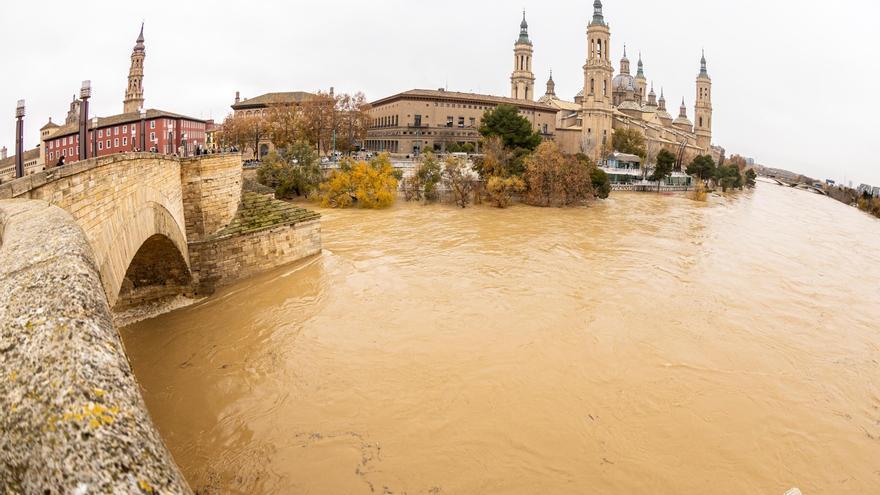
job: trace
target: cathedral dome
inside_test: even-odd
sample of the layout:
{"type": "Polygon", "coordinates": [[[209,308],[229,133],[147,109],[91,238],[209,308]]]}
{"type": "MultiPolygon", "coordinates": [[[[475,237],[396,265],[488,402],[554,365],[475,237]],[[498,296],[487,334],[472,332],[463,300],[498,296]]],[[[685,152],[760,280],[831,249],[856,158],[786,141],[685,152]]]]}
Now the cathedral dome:
{"type": "Polygon", "coordinates": [[[678,116],[673,122],[674,125],[681,125],[689,127],[693,127],[693,125],[689,118],[685,116],[678,116]]]}
{"type": "Polygon", "coordinates": [[[642,107],[634,101],[630,100],[626,100],[621,103],[617,108],[622,111],[627,111],[625,110],[640,112],[642,111],[642,107]]]}
{"type": "Polygon", "coordinates": [[[612,82],[612,86],[614,91],[636,91],[635,80],[630,74],[620,74],[615,76],[612,82]]]}

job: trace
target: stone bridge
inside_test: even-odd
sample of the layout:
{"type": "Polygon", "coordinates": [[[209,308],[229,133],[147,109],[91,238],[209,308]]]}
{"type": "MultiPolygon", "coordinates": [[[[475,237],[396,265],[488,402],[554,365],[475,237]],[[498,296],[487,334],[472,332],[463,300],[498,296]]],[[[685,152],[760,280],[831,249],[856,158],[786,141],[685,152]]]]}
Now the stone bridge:
{"type": "Polygon", "coordinates": [[[124,308],[168,296],[212,292],[215,287],[320,252],[320,226],[318,215],[253,193],[242,193],[241,157],[237,154],[211,155],[187,159],[144,153],[131,153],[86,160],[0,184],[0,396],[0,493],[190,493],[189,489],[152,424],[113,322],[110,308],[124,308]]]}

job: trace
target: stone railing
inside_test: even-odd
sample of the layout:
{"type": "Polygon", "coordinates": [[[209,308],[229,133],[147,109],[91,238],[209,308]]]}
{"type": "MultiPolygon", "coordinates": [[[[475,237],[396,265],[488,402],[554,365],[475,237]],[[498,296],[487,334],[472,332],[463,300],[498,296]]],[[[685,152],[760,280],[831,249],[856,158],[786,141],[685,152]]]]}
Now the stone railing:
{"type": "Polygon", "coordinates": [[[42,201],[14,200],[0,202],[0,369],[3,373],[0,390],[0,493],[191,493],[150,418],[111,317],[92,250],[81,229],[67,212],[42,201]]]}

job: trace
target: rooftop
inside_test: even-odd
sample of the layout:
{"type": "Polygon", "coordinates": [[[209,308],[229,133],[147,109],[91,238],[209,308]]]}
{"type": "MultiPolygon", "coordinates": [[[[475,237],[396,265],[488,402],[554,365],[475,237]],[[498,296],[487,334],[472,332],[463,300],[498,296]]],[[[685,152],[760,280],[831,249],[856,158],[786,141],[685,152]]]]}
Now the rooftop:
{"type": "Polygon", "coordinates": [[[260,107],[276,105],[288,105],[299,104],[310,100],[316,96],[313,92],[295,91],[293,92],[281,92],[267,93],[253,98],[240,100],[239,102],[232,105],[233,110],[248,108],[260,107]]]}
{"type": "Polygon", "coordinates": [[[557,109],[545,104],[528,100],[523,100],[511,98],[472,93],[449,91],[441,89],[436,90],[418,89],[412,89],[376,101],[370,104],[374,107],[385,104],[397,100],[405,98],[421,98],[447,100],[454,100],[496,105],[503,104],[507,104],[519,107],[555,113],[557,109]]]}
{"type": "MultiPolygon", "coordinates": [[[[127,123],[137,122],[141,120],[139,112],[130,112],[106,117],[98,117],[97,127],[100,128],[127,123]]],[[[202,120],[162,110],[154,109],[146,109],[146,120],[158,118],[177,118],[197,122],[206,122],[202,120]]],[[[76,133],[79,129],[78,123],[72,123],[58,128],[55,132],[50,135],[51,138],[60,137],[76,133]]],[[[94,128],[90,118],[89,129],[94,128]]]]}

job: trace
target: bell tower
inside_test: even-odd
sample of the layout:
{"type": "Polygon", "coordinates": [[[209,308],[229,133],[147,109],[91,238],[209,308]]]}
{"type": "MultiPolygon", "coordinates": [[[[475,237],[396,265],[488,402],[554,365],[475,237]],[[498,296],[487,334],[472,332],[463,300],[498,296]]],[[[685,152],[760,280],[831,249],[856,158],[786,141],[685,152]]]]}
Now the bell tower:
{"type": "Polygon", "coordinates": [[[143,108],[144,101],[143,80],[144,72],[143,65],[145,57],[145,53],[143,29],[143,22],[141,29],[131,56],[131,64],[127,87],[124,102],[124,108],[123,113],[132,113],[137,112],[143,108]]]}
{"type": "Polygon", "coordinates": [[[711,148],[712,128],[711,79],[708,74],[705,52],[701,59],[701,70],[696,80],[696,93],[695,116],[694,129],[697,139],[697,146],[707,151],[711,148]]]}
{"type": "Polygon", "coordinates": [[[528,34],[528,25],[525,16],[525,11],[523,11],[523,19],[521,23],[521,28],[520,35],[514,46],[514,69],[511,76],[511,98],[522,100],[534,100],[534,85],[535,79],[532,69],[532,65],[533,47],[528,34]]]}
{"type": "Polygon", "coordinates": [[[604,19],[601,0],[595,0],[593,18],[587,28],[587,59],[584,68],[584,85],[582,141],[582,150],[600,164],[611,150],[611,143],[613,119],[612,94],[612,81],[613,69],[610,59],[610,29],[604,19]]]}

